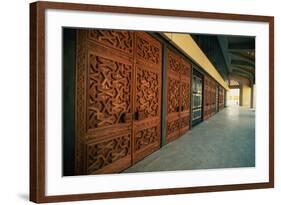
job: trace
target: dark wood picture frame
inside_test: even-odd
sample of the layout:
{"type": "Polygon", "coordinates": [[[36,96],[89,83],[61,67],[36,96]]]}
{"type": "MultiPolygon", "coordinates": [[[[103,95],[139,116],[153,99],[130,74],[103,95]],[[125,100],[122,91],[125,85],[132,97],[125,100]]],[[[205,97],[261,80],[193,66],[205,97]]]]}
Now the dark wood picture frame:
{"type": "Polygon", "coordinates": [[[182,194],[191,193],[221,191],[238,190],[250,189],[274,188],[274,17],[270,16],[241,15],[235,14],[216,13],[174,10],[152,9],[143,8],[108,6],[70,3],[44,2],[35,2],[30,4],[30,200],[37,203],[54,202],[83,200],[102,199],[161,195],[182,194]],[[269,23],[269,112],[269,182],[259,183],[224,185],[196,187],[158,189],[150,190],[126,191],[98,193],[91,193],[68,195],[45,196],[45,191],[45,106],[45,38],[45,12],[48,9],[82,11],[92,11],[99,12],[150,15],[170,16],[199,18],[204,19],[219,19],[243,21],[247,21],[264,22],[269,23]]]}

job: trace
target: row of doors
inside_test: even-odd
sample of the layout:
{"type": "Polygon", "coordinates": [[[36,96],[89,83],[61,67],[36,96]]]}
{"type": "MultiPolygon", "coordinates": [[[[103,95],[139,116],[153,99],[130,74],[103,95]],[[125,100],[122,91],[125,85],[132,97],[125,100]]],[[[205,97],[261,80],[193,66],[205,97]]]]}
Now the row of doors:
{"type": "MultiPolygon", "coordinates": [[[[138,161],[160,148],[161,136],[162,86],[162,46],[160,42],[147,33],[143,32],[114,31],[110,30],[84,30],[77,30],[76,81],[75,106],[75,125],[76,129],[75,156],[75,175],[87,174],[112,173],[119,172],[131,166],[138,161]]],[[[191,89],[192,68],[190,63],[172,50],[168,49],[164,57],[166,64],[166,116],[164,116],[166,129],[166,142],[168,143],[184,134],[190,127],[190,117],[193,123],[202,120],[203,109],[205,118],[205,112],[211,113],[213,109],[213,103],[216,99],[205,93],[213,93],[213,81],[208,77],[204,77],[198,73],[193,72],[193,85],[191,89]],[[190,93],[193,97],[192,112],[190,113],[190,93]],[[204,110],[203,107],[203,79],[204,81],[204,110]]]]}
{"type": "Polygon", "coordinates": [[[209,118],[217,112],[218,112],[224,108],[224,98],[225,92],[222,86],[218,85],[215,80],[207,76],[204,76],[204,112],[203,119],[205,120],[209,118]]]}

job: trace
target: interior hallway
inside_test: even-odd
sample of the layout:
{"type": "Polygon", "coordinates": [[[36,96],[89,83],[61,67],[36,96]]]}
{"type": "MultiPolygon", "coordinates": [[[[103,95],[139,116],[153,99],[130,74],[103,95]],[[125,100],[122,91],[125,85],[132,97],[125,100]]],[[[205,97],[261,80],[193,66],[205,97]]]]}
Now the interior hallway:
{"type": "Polygon", "coordinates": [[[163,147],[128,169],[123,172],[135,172],[162,171],[180,170],[203,169],[220,168],[251,167],[255,166],[255,112],[249,108],[237,107],[228,107],[207,120],[194,127],[194,128],[178,139],[163,147]]]}

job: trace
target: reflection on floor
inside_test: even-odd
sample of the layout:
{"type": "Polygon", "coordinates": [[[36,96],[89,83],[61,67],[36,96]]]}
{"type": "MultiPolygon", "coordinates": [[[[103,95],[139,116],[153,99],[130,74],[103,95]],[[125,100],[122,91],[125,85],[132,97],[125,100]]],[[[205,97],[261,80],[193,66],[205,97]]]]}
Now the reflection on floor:
{"type": "Polygon", "coordinates": [[[247,167],[251,167],[255,166],[255,111],[239,107],[228,107],[223,110],[209,119],[196,126],[182,137],[175,141],[163,147],[143,160],[123,172],[134,172],[182,170],[201,169],[222,168],[247,167]]]}

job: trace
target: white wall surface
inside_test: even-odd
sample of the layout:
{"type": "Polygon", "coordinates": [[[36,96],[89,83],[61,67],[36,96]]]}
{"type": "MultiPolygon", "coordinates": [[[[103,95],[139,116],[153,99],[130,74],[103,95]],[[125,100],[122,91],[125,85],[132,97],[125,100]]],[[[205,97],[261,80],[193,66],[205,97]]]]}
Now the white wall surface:
{"type": "MultiPolygon", "coordinates": [[[[0,11],[1,18],[0,22],[1,26],[0,39],[0,91],[1,95],[0,106],[0,134],[1,138],[0,149],[1,166],[0,177],[0,204],[12,204],[19,205],[32,203],[28,202],[29,172],[29,160],[28,156],[29,148],[29,52],[29,1],[23,0],[10,0],[1,2],[0,11]]],[[[260,15],[275,15],[275,80],[276,78],[275,90],[279,89],[281,85],[281,81],[277,80],[280,75],[280,69],[281,63],[278,57],[281,56],[281,46],[280,42],[281,30],[281,17],[279,1],[269,0],[214,0],[210,1],[196,0],[173,0],[169,1],[157,0],[145,0],[141,1],[121,0],[93,0],[85,1],[73,0],[69,2],[117,5],[124,6],[152,7],[156,8],[173,9],[237,13],[260,15]]],[[[276,188],[270,189],[209,193],[191,194],[172,196],[163,196],[136,198],[104,200],[94,201],[59,203],[60,204],[76,204],[119,205],[117,204],[128,205],[159,204],[163,205],[170,204],[193,204],[197,205],[202,204],[226,204],[230,205],[245,204],[280,204],[281,186],[280,170],[281,166],[281,150],[279,145],[281,142],[280,138],[281,130],[280,126],[276,126],[275,135],[276,153],[275,151],[276,173],[276,188]]],[[[281,111],[280,106],[275,108],[275,119],[276,125],[280,122],[281,111]]],[[[281,92],[275,92],[275,105],[281,104],[281,92]]]]}

